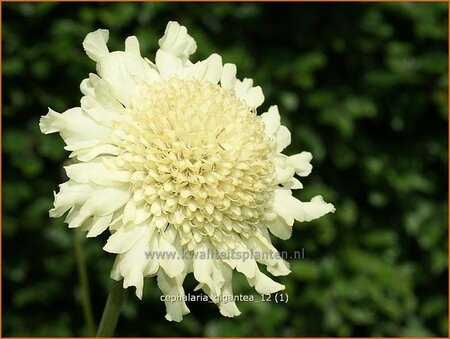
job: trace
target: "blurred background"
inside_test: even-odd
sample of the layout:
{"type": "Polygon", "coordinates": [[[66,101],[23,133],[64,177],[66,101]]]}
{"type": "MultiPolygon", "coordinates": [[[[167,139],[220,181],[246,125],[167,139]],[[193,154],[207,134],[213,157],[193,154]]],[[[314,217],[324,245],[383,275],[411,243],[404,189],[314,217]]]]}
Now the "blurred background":
{"type": "MultiPolygon", "coordinates": [[[[2,313],[3,336],[83,336],[89,334],[83,319],[80,284],[74,255],[77,242],[83,247],[92,299],[94,319],[99,322],[110,284],[109,273],[114,257],[101,250],[107,235],[84,242],[63,224],[63,218],[52,220],[48,217],[57,185],[66,180],[62,168],[67,155],[58,135],[43,136],[37,122],[49,106],[60,112],[80,104],[79,84],[96,66],[84,53],[81,43],[88,32],[101,28],[110,29],[110,49],[123,49],[126,36],[136,35],[140,41],[142,54],[153,59],[168,20],[176,20],[187,27],[199,46],[193,60],[199,60],[214,52],[221,54],[224,61],[237,64],[239,77],[251,77],[264,89],[266,100],[260,112],[278,103],[283,121],[291,130],[293,142],[286,151],[291,154],[306,150],[314,154],[312,175],[304,180],[305,188],[296,195],[304,201],[319,193],[336,206],[337,212],[310,223],[296,224],[292,239],[285,242],[274,240],[277,249],[291,252],[304,247],[305,259],[291,261],[292,274],[281,279],[290,298],[288,304],[239,302],[242,316],[232,319],[222,318],[215,305],[206,303],[187,303],[192,312],[180,323],[169,323],[164,319],[165,311],[155,279],[147,278],[142,302],[131,293],[125,305],[116,333],[120,336],[447,336],[448,282],[448,218],[447,3],[406,3],[278,3],[2,3],[2,112],[3,134],[2,313]]],[[[234,283],[235,293],[254,293],[236,273],[234,283]]],[[[188,279],[185,290],[193,290],[193,279],[188,279]]]]}

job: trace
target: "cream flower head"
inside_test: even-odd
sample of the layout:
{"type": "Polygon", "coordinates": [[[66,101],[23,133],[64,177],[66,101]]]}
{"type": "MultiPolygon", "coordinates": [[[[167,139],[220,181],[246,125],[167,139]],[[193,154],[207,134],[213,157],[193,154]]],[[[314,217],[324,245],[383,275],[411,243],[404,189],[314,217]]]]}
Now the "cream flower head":
{"type": "Polygon", "coordinates": [[[258,264],[265,265],[273,276],[286,275],[290,272],[288,263],[277,255],[268,232],[284,240],[291,236],[294,221],[310,221],[335,210],[318,195],[309,202],[301,202],[292,196],[292,189],[299,189],[303,186],[295,176],[305,177],[311,173],[311,153],[303,152],[289,157],[280,152],[292,142],[289,130],[281,124],[277,105],[260,115],[255,112],[264,100],[263,92],[251,79],[237,80],[235,64],[223,64],[220,56],[216,54],[193,64],[188,58],[196,51],[196,42],[178,22],[169,22],[164,35],[160,40],[155,62],[141,56],[137,37],[126,38],[124,51],[108,52],[108,30],[98,30],[87,35],[83,43],[87,55],[97,63],[97,72],[81,82],[81,107],[72,108],[61,114],[51,110],[40,121],[41,131],[46,134],[58,132],[64,140],[73,162],[65,168],[69,180],[61,184],[49,216],[58,218],[69,211],[65,221],[71,228],[80,227],[87,231],[87,237],[94,237],[108,229],[112,233],[103,249],[117,255],[110,277],[123,281],[123,287],[135,286],[137,297],[142,298],[144,276],[157,276],[158,284],[164,295],[177,297],[166,302],[168,320],[180,321],[189,311],[184,301],[183,282],[187,274],[193,273],[198,286],[216,302],[223,316],[232,317],[241,314],[232,298],[232,275],[234,270],[243,274],[258,293],[268,294],[283,290],[284,286],[276,282],[260,271],[258,264]]]}

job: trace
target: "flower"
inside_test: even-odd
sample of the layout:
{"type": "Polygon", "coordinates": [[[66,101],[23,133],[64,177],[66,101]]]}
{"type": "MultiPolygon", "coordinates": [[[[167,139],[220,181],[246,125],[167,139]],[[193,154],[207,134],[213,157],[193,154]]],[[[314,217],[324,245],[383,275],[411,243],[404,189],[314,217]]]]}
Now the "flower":
{"type": "Polygon", "coordinates": [[[255,253],[278,253],[272,244],[269,232],[282,239],[289,239],[294,221],[310,221],[335,210],[318,195],[308,202],[302,202],[293,197],[291,190],[304,187],[295,175],[302,177],[310,175],[312,154],[306,151],[289,157],[280,152],[292,142],[289,130],[281,124],[277,106],[272,106],[263,114],[257,115],[256,110],[264,101],[263,91],[251,79],[237,80],[235,64],[222,64],[221,56],[214,54],[202,61],[192,63],[188,58],[196,51],[196,42],[178,22],[169,22],[164,35],[160,40],[154,63],[141,56],[137,37],[126,38],[124,51],[109,52],[107,45],[109,31],[101,29],[88,34],[83,43],[86,53],[97,65],[98,75],[92,74],[81,83],[81,107],[72,108],[61,114],[51,110],[39,120],[41,131],[45,134],[59,132],[74,163],[64,167],[69,180],[61,184],[49,216],[58,218],[69,211],[65,220],[70,228],[80,227],[87,231],[87,237],[94,237],[109,229],[112,233],[103,249],[117,255],[110,277],[123,281],[123,287],[135,286],[137,297],[142,298],[144,276],[157,276],[158,286],[165,295],[181,297],[166,302],[168,320],[180,321],[189,311],[184,301],[183,280],[192,272],[200,288],[214,300],[224,316],[231,317],[241,314],[232,298],[232,275],[234,270],[243,274],[258,293],[268,294],[283,290],[283,286],[260,271],[258,264],[265,265],[273,276],[286,275],[290,272],[288,263],[277,255],[256,257],[255,253]],[[211,252],[229,254],[212,257],[211,252]]]}

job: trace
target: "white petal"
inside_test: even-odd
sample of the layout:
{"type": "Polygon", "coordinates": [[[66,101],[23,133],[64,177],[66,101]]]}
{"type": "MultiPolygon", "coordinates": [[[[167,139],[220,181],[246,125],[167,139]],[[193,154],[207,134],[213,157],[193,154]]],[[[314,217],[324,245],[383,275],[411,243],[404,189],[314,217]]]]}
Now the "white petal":
{"type": "Polygon", "coordinates": [[[75,141],[88,140],[101,140],[106,138],[110,135],[111,131],[110,129],[100,125],[92,119],[78,107],[72,108],[66,111],[61,114],[56,112],[49,108],[48,114],[40,118],[40,129],[45,134],[59,132],[61,136],[67,144],[75,141]]]}
{"type": "Polygon", "coordinates": [[[130,197],[130,193],[126,190],[111,188],[105,188],[101,189],[97,189],[93,191],[81,208],[78,214],[72,221],[69,225],[69,227],[78,227],[88,218],[92,216],[99,216],[106,215],[112,213],[123,206],[127,202],[130,197]]]}
{"type": "Polygon", "coordinates": [[[251,249],[255,257],[259,263],[266,265],[269,272],[277,276],[282,275],[286,275],[290,273],[289,267],[289,263],[282,259],[281,255],[271,243],[270,238],[266,238],[263,234],[259,228],[258,231],[254,233],[254,235],[245,240],[246,245],[251,249]]]}
{"type": "Polygon", "coordinates": [[[92,118],[96,121],[108,127],[111,127],[111,123],[117,116],[117,111],[110,111],[101,106],[94,97],[88,96],[84,96],[81,100],[81,108],[92,118]]]}
{"type": "Polygon", "coordinates": [[[135,213],[135,222],[136,224],[140,224],[147,220],[151,215],[151,214],[148,208],[144,205],[141,205],[137,207],[135,213]]]}
{"type": "MultiPolygon", "coordinates": [[[[148,263],[144,271],[144,275],[147,276],[155,276],[160,268],[159,262],[157,259],[147,258],[148,263]]],[[[150,242],[150,244],[148,248],[153,248],[152,246],[152,242],[150,242]]]]}
{"type": "Polygon", "coordinates": [[[276,276],[285,276],[291,273],[289,262],[286,261],[282,259],[280,259],[275,264],[271,266],[267,266],[267,271],[273,275],[276,276]]]}
{"type": "MultiPolygon", "coordinates": [[[[69,157],[75,157],[79,160],[85,162],[90,161],[100,155],[119,155],[120,150],[117,146],[108,144],[99,144],[94,146],[87,146],[80,148],[78,148],[71,153],[69,157]]],[[[71,144],[64,148],[70,150],[80,145],[78,143],[76,144],[71,144]]]]}
{"type": "Polygon", "coordinates": [[[225,63],[222,69],[221,80],[220,78],[221,87],[227,89],[233,89],[236,81],[236,76],[237,70],[236,65],[228,63],[225,63]]]}
{"type": "Polygon", "coordinates": [[[292,164],[287,161],[289,159],[285,155],[281,154],[274,159],[275,168],[276,182],[279,183],[284,183],[290,180],[295,174],[295,168],[292,164]]]}
{"type": "Polygon", "coordinates": [[[288,161],[293,166],[294,166],[296,174],[303,177],[307,176],[311,173],[312,169],[312,165],[310,163],[312,159],[312,154],[309,152],[302,152],[300,153],[295,155],[289,156],[288,161]]]}
{"type": "Polygon", "coordinates": [[[77,215],[80,209],[80,206],[76,206],[76,205],[71,208],[64,221],[65,223],[69,224],[77,215]]]}
{"type": "MultiPolygon", "coordinates": [[[[101,122],[105,123],[104,121],[105,117],[109,120],[117,114],[122,112],[124,107],[113,95],[107,82],[99,77],[99,76],[90,72],[89,78],[82,81],[80,88],[83,94],[93,100],[83,103],[85,97],[82,98],[81,103],[81,107],[86,111],[94,108],[103,110],[103,114],[99,117],[101,122]]],[[[96,113],[91,116],[98,121],[96,113]]]]}
{"type": "Polygon", "coordinates": [[[195,41],[187,32],[186,27],[178,25],[178,22],[170,21],[167,25],[164,35],[158,42],[161,50],[165,51],[179,58],[188,59],[190,55],[196,51],[197,46],[195,41]]]}
{"type": "Polygon", "coordinates": [[[194,276],[198,282],[204,283],[208,284],[211,279],[211,276],[213,271],[212,260],[210,259],[206,259],[208,254],[208,250],[204,244],[200,243],[195,250],[195,256],[196,260],[193,261],[194,276]]]}
{"type": "Polygon", "coordinates": [[[168,60],[165,62],[172,63],[175,65],[168,75],[169,76],[176,74],[180,75],[184,78],[192,78],[206,80],[216,84],[219,82],[221,76],[222,70],[222,59],[220,55],[216,54],[212,54],[206,59],[190,65],[185,65],[185,68],[182,69],[181,63],[178,59],[171,57],[164,56],[168,60]]]}
{"type": "Polygon", "coordinates": [[[161,269],[158,273],[157,283],[160,290],[168,297],[172,296],[179,299],[177,299],[174,302],[166,301],[165,302],[167,312],[166,316],[166,320],[180,322],[184,316],[190,312],[183,300],[185,293],[182,284],[184,280],[185,273],[178,276],[174,278],[169,278],[161,269]]]}
{"type": "Polygon", "coordinates": [[[100,144],[101,142],[98,140],[82,140],[80,141],[74,141],[64,147],[65,150],[70,151],[76,151],[85,149],[89,149],[100,144]]]}
{"type": "Polygon", "coordinates": [[[60,131],[62,125],[60,121],[60,116],[61,114],[56,112],[49,108],[49,111],[47,115],[41,117],[39,124],[41,132],[45,134],[46,134],[54,133],[60,131]]]}
{"type": "Polygon", "coordinates": [[[127,38],[126,43],[126,51],[124,60],[127,69],[132,78],[138,81],[142,81],[146,83],[152,83],[160,80],[160,77],[156,69],[155,69],[140,56],[139,44],[135,36],[127,38]]]}
{"type": "Polygon", "coordinates": [[[119,268],[120,256],[118,255],[115,260],[113,264],[113,266],[110,275],[111,279],[116,280],[114,281],[119,281],[122,279],[122,275],[120,273],[119,268]]]}
{"type": "Polygon", "coordinates": [[[222,264],[222,273],[224,277],[225,281],[221,293],[221,300],[219,304],[220,313],[227,317],[232,317],[240,315],[241,313],[237,307],[235,302],[232,299],[233,295],[232,286],[232,273],[233,273],[232,269],[225,264],[222,264]]]}
{"type": "Polygon", "coordinates": [[[158,250],[161,256],[162,256],[159,261],[160,265],[164,270],[168,277],[172,278],[178,275],[185,269],[185,265],[181,255],[177,250],[168,240],[163,232],[160,232],[158,238],[158,250]]]}
{"type": "Polygon", "coordinates": [[[125,225],[132,221],[134,221],[136,216],[136,206],[133,200],[129,200],[125,206],[123,216],[123,224],[125,225]]]}
{"type": "Polygon", "coordinates": [[[141,56],[139,42],[136,36],[129,36],[125,41],[125,52],[129,53],[135,56],[139,57],[141,56]]]}
{"type": "Polygon", "coordinates": [[[290,238],[292,234],[292,226],[287,223],[282,219],[278,217],[274,220],[266,223],[267,226],[271,233],[277,237],[283,240],[286,240],[290,238]]]}
{"type": "Polygon", "coordinates": [[[193,261],[193,271],[195,279],[200,283],[209,286],[212,291],[215,292],[214,285],[212,278],[214,269],[213,259],[208,257],[210,251],[207,246],[203,243],[199,243],[195,250],[195,258],[193,261]]]}
{"type": "Polygon", "coordinates": [[[129,106],[130,96],[135,92],[138,82],[130,73],[127,67],[127,58],[131,58],[138,59],[137,62],[141,60],[145,63],[141,57],[134,57],[130,54],[126,54],[125,52],[115,51],[105,56],[100,59],[97,66],[99,75],[107,82],[110,87],[111,91],[120,102],[127,107],[129,106]]]}
{"type": "Polygon", "coordinates": [[[300,207],[297,211],[297,216],[296,214],[295,219],[301,222],[304,221],[310,221],[319,218],[324,215],[331,212],[335,213],[335,207],[330,203],[325,203],[321,195],[312,198],[311,202],[300,202],[300,207]]]}
{"type": "Polygon", "coordinates": [[[56,218],[61,216],[73,206],[83,204],[91,193],[96,189],[92,185],[84,184],[80,184],[70,180],[69,181],[60,185],[60,189],[59,193],[55,195],[54,208],[49,211],[50,217],[56,218]]]}
{"type": "MultiPolygon", "coordinates": [[[[202,288],[215,303],[222,295],[224,286],[227,280],[231,280],[232,277],[227,270],[232,271],[223,261],[212,258],[208,258],[208,253],[214,249],[210,248],[208,251],[208,247],[201,244],[197,245],[203,248],[201,250],[206,256],[202,257],[196,256],[193,262],[193,268],[195,279],[201,283],[194,289],[196,290],[202,288]]],[[[196,249],[196,255],[201,252],[196,249]]]]}
{"type": "Polygon", "coordinates": [[[252,258],[252,254],[246,246],[242,244],[236,244],[235,252],[236,256],[235,266],[237,271],[242,273],[248,278],[252,278],[255,274],[258,269],[256,261],[252,258]]]}
{"type": "Polygon", "coordinates": [[[144,280],[144,273],[148,264],[148,261],[145,255],[145,251],[149,249],[149,229],[144,225],[143,227],[145,231],[142,237],[138,239],[126,253],[118,255],[118,262],[116,270],[124,278],[123,285],[124,289],[132,286],[136,287],[136,296],[140,299],[142,299],[144,280]]]}
{"type": "Polygon", "coordinates": [[[158,80],[159,76],[155,70],[140,56],[138,40],[134,37],[128,37],[126,44],[126,52],[116,51],[102,57],[97,64],[98,73],[104,80],[108,84],[111,91],[115,98],[121,102],[124,106],[128,107],[130,102],[130,97],[137,89],[138,85],[142,82],[150,83],[158,80]]]}
{"type": "Polygon", "coordinates": [[[236,80],[234,87],[234,91],[236,96],[241,99],[244,100],[246,95],[248,91],[253,85],[253,80],[249,78],[244,78],[242,81],[238,80],[236,80]]]}
{"type": "Polygon", "coordinates": [[[260,106],[264,101],[264,95],[260,86],[250,88],[244,96],[244,100],[247,104],[249,106],[252,108],[256,108],[260,106]]]}
{"type": "Polygon", "coordinates": [[[89,78],[83,79],[81,83],[80,84],[80,91],[85,95],[89,95],[94,96],[95,90],[96,85],[101,79],[98,75],[93,73],[89,73],[89,78]]]}
{"type": "Polygon", "coordinates": [[[165,229],[165,233],[169,242],[173,244],[177,243],[179,241],[176,239],[178,235],[178,231],[175,227],[171,226],[170,226],[165,229]]]}
{"type": "Polygon", "coordinates": [[[270,137],[275,137],[277,132],[280,127],[280,122],[281,120],[279,112],[277,106],[271,106],[268,111],[262,114],[261,115],[261,119],[265,126],[265,133],[270,137]]]}
{"type": "Polygon", "coordinates": [[[128,172],[124,171],[114,170],[106,167],[104,163],[102,158],[98,158],[88,162],[78,163],[67,166],[64,167],[68,177],[79,183],[87,183],[91,182],[100,185],[108,186],[109,185],[122,185],[127,182],[130,176],[128,172]]]}
{"type": "Polygon", "coordinates": [[[112,219],[113,214],[111,212],[111,214],[103,216],[94,216],[92,223],[92,224],[87,235],[87,237],[95,237],[100,234],[107,229],[112,219]]]}
{"type": "Polygon", "coordinates": [[[280,152],[288,146],[291,142],[291,134],[287,127],[281,125],[277,132],[276,138],[277,142],[277,152],[280,152]]]}
{"type": "Polygon", "coordinates": [[[158,254],[158,235],[155,231],[154,227],[150,229],[150,233],[149,238],[150,238],[147,249],[146,248],[145,255],[147,260],[147,264],[144,271],[144,276],[155,276],[158,271],[160,267],[158,254]]]}
{"type": "Polygon", "coordinates": [[[294,222],[294,216],[298,214],[298,211],[300,207],[300,202],[292,196],[291,191],[286,189],[276,189],[274,193],[273,206],[273,211],[282,218],[283,218],[286,223],[290,226],[292,226],[294,222]]]}
{"type": "Polygon", "coordinates": [[[108,54],[109,52],[106,44],[108,40],[109,36],[109,31],[105,29],[99,29],[94,32],[88,34],[83,42],[83,48],[85,49],[86,53],[92,60],[97,62],[100,58],[108,54]]]}
{"type": "Polygon", "coordinates": [[[297,179],[293,177],[290,178],[290,179],[282,183],[283,187],[285,187],[289,189],[301,189],[303,188],[303,184],[297,179]]]}
{"type": "Polygon", "coordinates": [[[216,54],[213,54],[204,61],[207,63],[207,70],[204,79],[216,84],[219,82],[221,76],[222,70],[222,59],[220,55],[216,54]]]}
{"type": "Polygon", "coordinates": [[[288,225],[293,225],[293,219],[297,220],[301,222],[314,220],[330,212],[334,212],[335,208],[332,204],[324,202],[322,196],[316,196],[309,202],[302,202],[292,196],[291,190],[286,189],[276,189],[274,198],[273,207],[274,212],[284,219],[288,225]]]}
{"type": "Polygon", "coordinates": [[[251,286],[255,286],[256,291],[261,294],[271,294],[279,291],[284,289],[286,287],[285,286],[274,281],[270,278],[258,270],[253,278],[249,278],[247,279],[248,281],[251,286]]]}
{"type": "MultiPolygon", "coordinates": [[[[129,225],[125,227],[121,227],[109,237],[107,242],[103,248],[106,252],[120,254],[127,252],[139,239],[143,238],[148,228],[148,225],[140,226],[133,225],[129,225]]],[[[145,257],[145,251],[140,254],[145,257]]]]}
{"type": "Polygon", "coordinates": [[[159,72],[162,79],[167,79],[171,77],[176,74],[180,73],[183,66],[181,60],[173,55],[163,50],[158,50],[156,54],[155,62],[159,72]]]}
{"type": "Polygon", "coordinates": [[[103,80],[95,87],[94,93],[94,97],[96,101],[101,107],[112,115],[115,113],[119,114],[123,112],[123,105],[116,99],[111,91],[107,82],[103,80]]]}

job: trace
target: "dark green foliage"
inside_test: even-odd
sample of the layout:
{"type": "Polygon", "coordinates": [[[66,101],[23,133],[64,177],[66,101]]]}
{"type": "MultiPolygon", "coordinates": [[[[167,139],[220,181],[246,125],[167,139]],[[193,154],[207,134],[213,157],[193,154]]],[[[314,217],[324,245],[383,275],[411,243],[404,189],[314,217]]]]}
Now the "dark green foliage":
{"type": "MultiPolygon", "coordinates": [[[[143,302],[131,295],[126,304],[116,333],[122,336],[447,336],[447,289],[448,161],[447,138],[447,3],[288,4],[222,3],[202,4],[180,3],[8,3],[3,6],[3,82],[3,336],[85,336],[73,243],[74,233],[59,220],[49,219],[53,191],[65,179],[62,165],[67,155],[58,135],[42,136],[37,123],[49,105],[58,112],[79,105],[79,84],[95,66],[84,54],[81,43],[87,33],[101,27],[111,30],[110,49],[122,49],[125,36],[137,35],[143,54],[152,59],[167,22],[174,19],[187,26],[199,45],[195,60],[217,51],[226,62],[238,64],[239,77],[251,77],[265,90],[266,100],[263,109],[278,103],[285,124],[291,129],[293,142],[286,152],[310,151],[314,154],[312,175],[304,180],[305,189],[297,194],[305,201],[320,193],[337,207],[336,213],[314,222],[296,225],[292,239],[285,242],[275,241],[278,249],[290,252],[305,248],[305,259],[291,261],[292,274],[281,279],[289,296],[288,304],[238,302],[243,315],[234,319],[222,318],[214,305],[205,303],[189,303],[192,313],[180,324],[165,322],[164,307],[154,279],[147,278],[143,302]]],[[[100,318],[106,298],[113,256],[102,251],[107,235],[84,242],[96,321],[100,318]]],[[[248,294],[252,291],[237,277],[234,285],[237,293],[248,294]]],[[[187,291],[196,285],[190,277],[186,283],[187,291]]]]}

